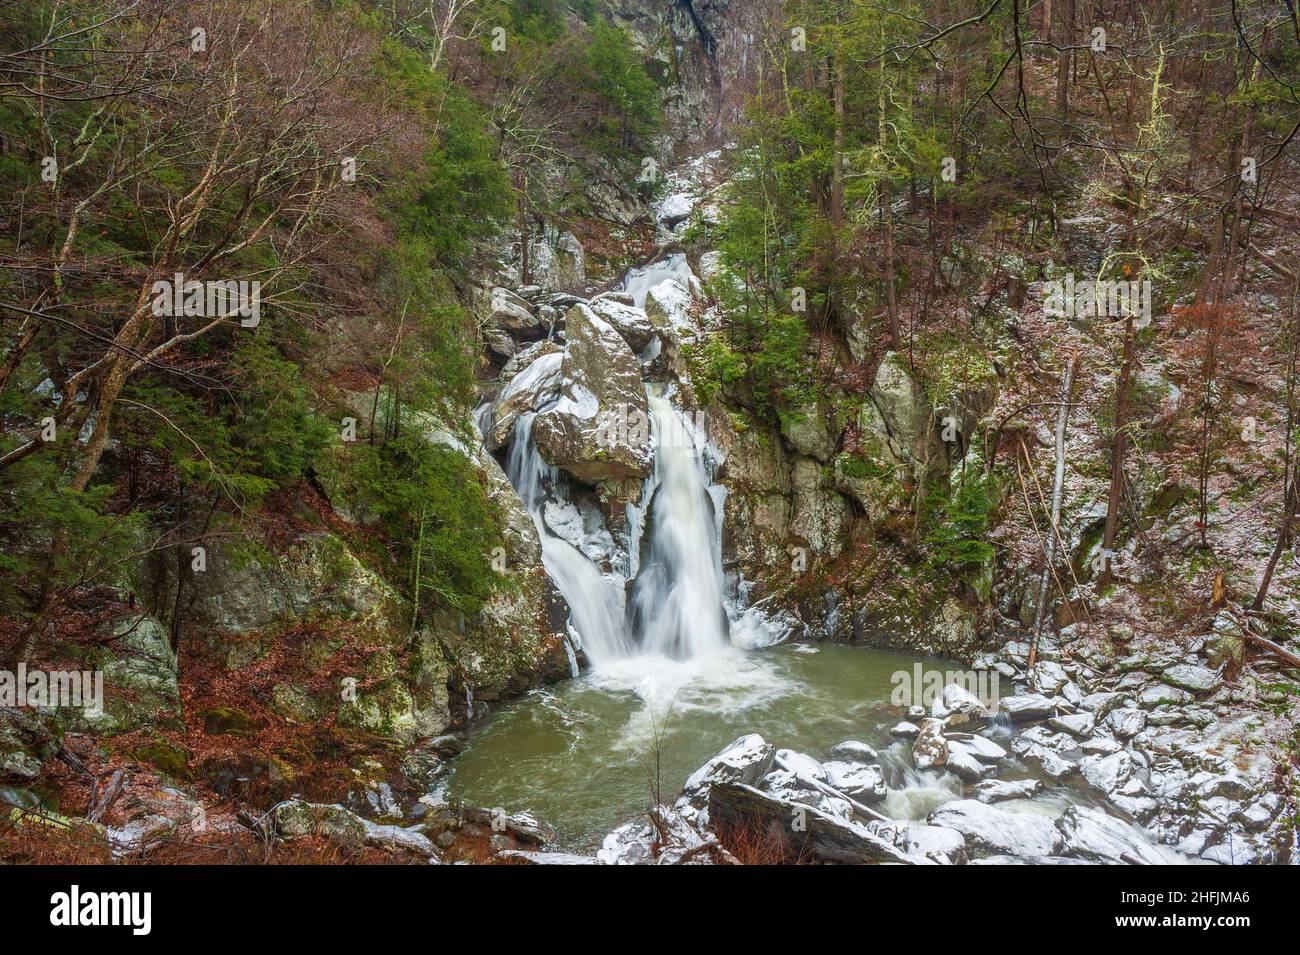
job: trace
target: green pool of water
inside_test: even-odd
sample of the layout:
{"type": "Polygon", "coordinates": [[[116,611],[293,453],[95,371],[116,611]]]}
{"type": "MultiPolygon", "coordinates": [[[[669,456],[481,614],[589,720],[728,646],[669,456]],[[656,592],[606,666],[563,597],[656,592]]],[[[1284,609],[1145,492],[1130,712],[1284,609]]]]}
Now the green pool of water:
{"type": "MultiPolygon", "coordinates": [[[[887,730],[904,715],[890,700],[897,672],[911,678],[916,662],[927,672],[955,670],[954,664],[892,653],[828,645],[786,645],[755,651],[728,650],[714,657],[684,661],[640,658],[625,661],[501,706],[472,731],[466,751],[455,760],[447,791],[476,805],[532,812],[558,829],[560,848],[590,851],[613,828],[639,815],[652,801],[658,751],[658,774],[665,801],[673,801],[687,776],[723,747],[745,733],[757,732],[770,742],[821,758],[828,747],[851,737],[883,750],[894,743],[887,730]]],[[[912,785],[905,797],[892,795],[886,810],[891,815],[919,818],[935,805],[958,794],[950,776],[940,786],[912,785]]],[[[882,751],[887,777],[891,763],[882,751]]]]}

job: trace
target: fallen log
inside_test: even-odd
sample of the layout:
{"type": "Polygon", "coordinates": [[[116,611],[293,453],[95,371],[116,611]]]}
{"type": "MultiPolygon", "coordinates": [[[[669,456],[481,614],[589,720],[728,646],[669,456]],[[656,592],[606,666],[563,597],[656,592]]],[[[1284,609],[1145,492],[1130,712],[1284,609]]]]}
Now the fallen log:
{"type": "Polygon", "coordinates": [[[848,802],[855,812],[869,819],[885,822],[891,821],[887,817],[829,785],[802,774],[778,756],[774,761],[778,768],[791,772],[800,782],[829,796],[842,799],[848,802]]]}
{"type": "Polygon", "coordinates": [[[860,824],[842,821],[814,807],[787,801],[740,783],[722,783],[711,786],[709,797],[709,823],[724,841],[728,832],[748,832],[776,843],[782,855],[789,859],[798,859],[809,855],[821,862],[848,864],[892,863],[912,865],[933,864],[932,860],[910,856],[882,838],[871,833],[860,824]]]}
{"type": "Polygon", "coordinates": [[[1300,656],[1292,652],[1272,641],[1253,633],[1247,628],[1243,628],[1243,634],[1246,640],[1258,646],[1271,652],[1290,664],[1294,667],[1300,668],[1300,656]]]}
{"type": "Polygon", "coordinates": [[[102,796],[87,814],[87,819],[91,822],[101,822],[120,795],[125,785],[126,779],[124,769],[118,769],[113,774],[102,796]]]}

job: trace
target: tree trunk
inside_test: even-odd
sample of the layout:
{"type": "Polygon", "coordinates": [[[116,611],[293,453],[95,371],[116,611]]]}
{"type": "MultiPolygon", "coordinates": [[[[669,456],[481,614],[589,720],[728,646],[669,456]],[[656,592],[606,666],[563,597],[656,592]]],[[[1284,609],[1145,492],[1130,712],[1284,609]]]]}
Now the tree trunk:
{"type": "Polygon", "coordinates": [[[1034,631],[1028,662],[1033,667],[1044,621],[1048,589],[1055,553],[1056,540],[1059,526],[1065,468],[1065,439],[1070,409],[1070,403],[1075,358],[1071,356],[1067,362],[1061,386],[1056,427],[1056,453],[1050,526],[1047,531],[1044,549],[1044,564],[1039,583],[1034,631]]]}
{"type": "Polygon", "coordinates": [[[1110,556],[1117,534],[1122,497],[1129,385],[1132,373],[1134,328],[1132,315],[1125,319],[1125,324],[1122,365],[1116,391],[1115,430],[1111,454],[1111,472],[1107,514],[1103,532],[1102,551],[1103,563],[1097,581],[1097,592],[1099,596],[1111,581],[1111,560],[1110,556]]]}
{"type": "Polygon", "coordinates": [[[1068,92],[1071,69],[1072,50],[1068,49],[1074,42],[1074,16],[1075,0],[1065,0],[1061,32],[1061,49],[1058,60],[1056,104],[1059,119],[1063,123],[1068,120],[1069,106],[1068,92]]]}
{"type": "Polygon", "coordinates": [[[890,348],[896,352],[901,351],[901,327],[895,285],[894,235],[888,188],[882,180],[881,187],[881,209],[884,222],[885,242],[885,281],[890,333],[890,348]]]}
{"type": "Polygon", "coordinates": [[[1296,412],[1297,361],[1300,350],[1300,329],[1297,325],[1297,299],[1300,295],[1300,277],[1293,284],[1289,338],[1287,387],[1287,419],[1284,444],[1283,502],[1277,540],[1265,568],[1259,588],[1251,606],[1252,611],[1260,613],[1263,609],[1274,572],[1282,554],[1291,541],[1297,497],[1300,492],[1300,470],[1296,466],[1293,450],[1296,412]]]}

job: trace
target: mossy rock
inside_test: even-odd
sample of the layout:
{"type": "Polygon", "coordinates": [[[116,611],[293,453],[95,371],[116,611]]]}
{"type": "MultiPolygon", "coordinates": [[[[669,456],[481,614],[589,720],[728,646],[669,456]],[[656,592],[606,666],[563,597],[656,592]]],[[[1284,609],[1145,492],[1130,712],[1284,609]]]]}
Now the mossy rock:
{"type": "Polygon", "coordinates": [[[190,779],[189,763],[189,754],[187,750],[165,738],[159,737],[142,746],[135,748],[130,754],[136,759],[154,766],[170,777],[177,779],[190,779]]]}
{"type": "Polygon", "coordinates": [[[32,780],[39,776],[45,763],[52,758],[62,745],[64,729],[58,711],[41,708],[0,707],[0,779],[32,780]]]}
{"type": "Polygon", "coordinates": [[[224,706],[204,710],[199,715],[203,722],[205,733],[209,735],[227,735],[246,738],[262,726],[262,722],[255,717],[235,707],[224,706]]]}
{"type": "Polygon", "coordinates": [[[391,680],[378,686],[358,692],[354,700],[345,700],[338,706],[337,721],[340,726],[356,728],[377,736],[388,738],[410,735],[416,722],[414,702],[409,691],[399,681],[391,680]]]}
{"type": "Polygon", "coordinates": [[[300,658],[304,666],[314,672],[323,669],[333,656],[346,645],[346,641],[339,637],[323,637],[306,640],[300,649],[300,658]]]}
{"type": "Polygon", "coordinates": [[[318,699],[303,685],[286,682],[275,684],[271,692],[271,709],[278,714],[299,723],[312,723],[322,718],[329,708],[329,704],[318,699]]]}
{"type": "Polygon", "coordinates": [[[290,796],[297,782],[297,772],[290,764],[274,755],[255,750],[244,752],[206,757],[199,766],[197,775],[207,782],[214,791],[225,797],[261,804],[290,796]]]}

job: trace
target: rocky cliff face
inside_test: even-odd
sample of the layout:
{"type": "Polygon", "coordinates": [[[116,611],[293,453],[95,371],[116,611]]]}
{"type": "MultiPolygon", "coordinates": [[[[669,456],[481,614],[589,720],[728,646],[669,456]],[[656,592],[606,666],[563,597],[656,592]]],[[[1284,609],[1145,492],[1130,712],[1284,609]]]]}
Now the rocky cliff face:
{"type": "Polygon", "coordinates": [[[777,5],[765,0],[617,0],[611,6],[614,19],[626,28],[650,59],[654,75],[666,89],[664,107],[674,138],[695,143],[719,140],[740,107],[740,96],[753,61],[751,51],[765,14],[777,5]]]}

